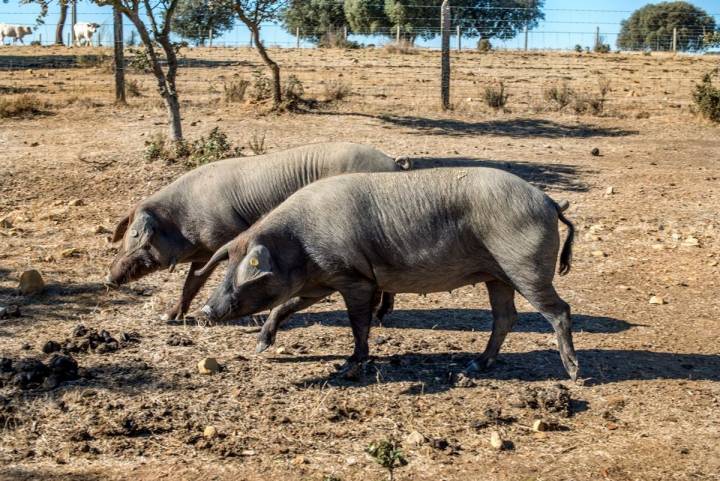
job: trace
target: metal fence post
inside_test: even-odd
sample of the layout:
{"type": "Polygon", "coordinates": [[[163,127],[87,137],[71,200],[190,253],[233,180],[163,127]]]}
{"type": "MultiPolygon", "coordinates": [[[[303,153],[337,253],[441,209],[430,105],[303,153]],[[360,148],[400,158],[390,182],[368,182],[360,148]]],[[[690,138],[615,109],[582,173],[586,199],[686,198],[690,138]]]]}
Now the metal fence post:
{"type": "Polygon", "coordinates": [[[296,48],[299,49],[300,47],[300,27],[296,27],[295,38],[296,36],[296,48]]]}
{"type": "Polygon", "coordinates": [[[600,26],[596,27],[595,39],[594,48],[596,50],[600,48],[600,26]]]}
{"type": "Polygon", "coordinates": [[[396,27],[396,43],[399,43],[400,41],[400,27],[399,23],[396,27]]]}
{"type": "Polygon", "coordinates": [[[449,0],[444,0],[441,7],[441,36],[442,40],[441,65],[441,96],[442,108],[447,111],[450,107],[450,34],[451,22],[449,0]]]}
{"type": "Polygon", "coordinates": [[[462,48],[461,39],[461,28],[459,25],[456,27],[457,33],[457,48],[458,52],[460,52],[462,48]]]}
{"type": "Polygon", "coordinates": [[[528,28],[527,24],[525,24],[524,29],[524,50],[527,51],[528,49],[528,28]]]}
{"type": "Polygon", "coordinates": [[[672,50],[675,54],[677,51],[677,27],[673,28],[672,46],[672,50]]]}
{"type": "Polygon", "coordinates": [[[114,50],[115,78],[115,99],[117,104],[126,104],[124,69],[124,46],[123,35],[122,14],[116,6],[113,6],[113,28],[114,50]]]}

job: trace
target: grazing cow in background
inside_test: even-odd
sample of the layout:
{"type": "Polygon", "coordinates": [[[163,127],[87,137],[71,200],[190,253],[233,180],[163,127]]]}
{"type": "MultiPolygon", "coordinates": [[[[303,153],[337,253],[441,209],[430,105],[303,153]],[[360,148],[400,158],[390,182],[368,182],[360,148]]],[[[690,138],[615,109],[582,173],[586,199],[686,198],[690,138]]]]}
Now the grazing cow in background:
{"type": "Polygon", "coordinates": [[[24,26],[18,25],[0,24],[0,41],[4,44],[6,36],[13,39],[13,45],[17,41],[24,45],[23,39],[24,36],[32,33],[32,28],[24,26]]]}
{"type": "Polygon", "coordinates": [[[99,29],[100,25],[96,23],[76,23],[73,27],[75,38],[75,46],[92,45],[92,37],[95,32],[99,29]]]}

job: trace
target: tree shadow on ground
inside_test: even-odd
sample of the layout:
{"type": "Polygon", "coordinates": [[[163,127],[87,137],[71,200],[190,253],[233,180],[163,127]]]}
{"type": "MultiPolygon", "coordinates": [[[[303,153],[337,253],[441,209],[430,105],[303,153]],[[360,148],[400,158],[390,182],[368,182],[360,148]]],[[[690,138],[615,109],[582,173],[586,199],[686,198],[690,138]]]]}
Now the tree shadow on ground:
{"type": "Polygon", "coordinates": [[[543,189],[551,188],[568,191],[581,192],[588,191],[588,185],[578,179],[580,174],[591,174],[596,172],[566,164],[539,163],[518,160],[508,161],[500,161],[468,157],[411,157],[413,164],[413,169],[444,168],[487,167],[503,170],[514,174],[543,189]]]}
{"type": "Polygon", "coordinates": [[[108,473],[104,471],[76,473],[68,472],[64,472],[58,469],[52,470],[33,467],[8,466],[4,468],[4,472],[0,476],[0,481],[94,481],[108,480],[108,473]]]}
{"type": "MultiPolygon", "coordinates": [[[[490,332],[492,328],[492,316],[490,310],[480,309],[409,309],[395,311],[382,323],[383,327],[395,329],[422,329],[444,331],[467,331],[490,332]]],[[[626,321],[609,317],[572,314],[574,332],[600,333],[620,333],[638,325],[626,321]]],[[[325,312],[302,313],[294,316],[284,329],[293,329],[315,324],[321,324],[326,326],[349,327],[346,310],[325,312]]],[[[539,313],[534,312],[520,313],[518,321],[513,331],[521,332],[553,333],[551,326],[539,313]]]]}
{"type": "Polygon", "coordinates": [[[574,125],[557,122],[552,120],[536,118],[518,118],[502,120],[491,120],[472,122],[454,119],[437,119],[425,117],[409,116],[382,115],[375,118],[396,126],[411,129],[419,135],[467,136],[488,135],[495,135],[526,139],[534,137],[553,139],[571,138],[620,137],[638,135],[638,131],[607,127],[601,127],[589,124],[581,123],[574,125]]]}
{"type": "MultiPolygon", "coordinates": [[[[586,380],[586,385],[597,385],[628,381],[681,380],[695,380],[720,382],[720,355],[708,354],[681,354],[640,350],[589,349],[577,351],[580,368],[580,377],[586,380]]],[[[380,383],[410,382],[414,383],[403,393],[413,395],[442,392],[455,388],[453,380],[478,354],[466,352],[447,353],[407,353],[373,358],[357,381],[349,381],[334,373],[324,376],[305,379],[296,384],[306,387],[317,387],[325,384],[348,387],[360,387],[380,383]]],[[[480,383],[484,380],[516,380],[529,382],[554,380],[570,381],[562,366],[558,352],[553,350],[539,350],[519,353],[501,353],[495,366],[476,377],[475,382],[480,383]]],[[[276,359],[272,361],[285,363],[304,362],[336,361],[340,356],[296,356],[276,359]]]]}
{"type": "Polygon", "coordinates": [[[19,322],[26,323],[28,318],[39,317],[57,319],[68,319],[68,313],[63,309],[72,308],[73,316],[89,314],[101,307],[126,305],[140,302],[139,295],[129,295],[133,291],[125,290],[121,298],[117,295],[107,296],[108,289],[104,284],[95,282],[65,283],[61,284],[51,283],[47,284],[42,292],[38,294],[27,296],[21,296],[15,288],[0,287],[0,304],[14,304],[20,307],[22,316],[13,320],[19,322]]]}
{"type": "MultiPolygon", "coordinates": [[[[100,54],[89,54],[79,53],[76,55],[30,55],[26,56],[22,55],[0,55],[0,69],[5,70],[23,70],[33,68],[61,69],[70,68],[83,68],[90,67],[109,60],[111,56],[100,54]]],[[[252,66],[257,64],[248,61],[240,60],[218,60],[187,58],[183,58],[179,60],[179,68],[205,68],[220,67],[243,66],[252,66]]]]}

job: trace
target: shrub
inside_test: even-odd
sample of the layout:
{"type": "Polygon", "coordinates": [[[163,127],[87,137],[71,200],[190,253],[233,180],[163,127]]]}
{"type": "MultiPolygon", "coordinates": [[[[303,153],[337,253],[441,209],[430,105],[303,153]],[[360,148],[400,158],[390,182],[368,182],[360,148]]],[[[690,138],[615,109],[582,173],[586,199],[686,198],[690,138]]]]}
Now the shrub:
{"type": "Polygon", "coordinates": [[[702,115],[712,121],[716,122],[720,122],[720,88],[713,86],[713,77],[720,75],[720,69],[716,69],[704,75],[701,83],[696,85],[693,94],[693,99],[702,115]]]}
{"type": "Polygon", "coordinates": [[[574,48],[575,52],[581,53],[583,52],[583,48],[582,45],[578,44],[576,44],[574,48]]]}
{"type": "Polygon", "coordinates": [[[28,118],[45,114],[44,110],[48,105],[35,96],[27,94],[22,95],[8,98],[0,98],[0,118],[28,118]]]}
{"type": "Polygon", "coordinates": [[[337,79],[338,80],[330,80],[324,84],[324,97],[327,102],[341,101],[347,97],[351,94],[351,90],[350,86],[341,80],[337,79]]]}
{"type": "Polygon", "coordinates": [[[401,450],[398,442],[392,439],[388,439],[371,443],[366,449],[366,452],[379,464],[383,467],[388,470],[388,477],[389,481],[393,481],[394,477],[394,469],[407,465],[408,463],[401,450]]]}
{"type": "Polygon", "coordinates": [[[217,127],[214,127],[207,136],[190,142],[182,141],[171,144],[163,133],[158,133],[145,142],[144,160],[149,161],[162,161],[170,163],[184,160],[189,167],[195,167],[225,158],[241,156],[241,149],[233,146],[228,140],[226,134],[217,127]]]}
{"type": "Polygon", "coordinates": [[[612,50],[609,44],[603,43],[600,41],[595,44],[593,50],[596,53],[608,53],[612,50]]]}
{"type": "Polygon", "coordinates": [[[232,81],[223,85],[223,98],[226,103],[234,103],[241,102],[244,100],[247,89],[250,85],[250,82],[244,79],[232,81]]]}
{"type": "Polygon", "coordinates": [[[150,73],[152,70],[152,63],[146,49],[144,48],[127,48],[128,57],[127,64],[132,69],[141,73],[150,73]]]}
{"type": "Polygon", "coordinates": [[[295,103],[301,101],[304,94],[304,87],[301,81],[293,74],[289,74],[285,79],[282,86],[282,95],[286,102],[295,103]]]}
{"type": "Polygon", "coordinates": [[[492,49],[492,45],[489,39],[483,38],[482,38],[478,41],[477,46],[477,50],[480,52],[490,52],[492,49]]]}
{"type": "Polygon", "coordinates": [[[30,42],[31,47],[32,46],[42,46],[42,43],[38,40],[34,40],[30,42]]]}
{"type": "Polygon", "coordinates": [[[384,46],[385,51],[392,54],[412,54],[416,52],[412,43],[406,40],[401,40],[398,42],[390,42],[384,46]]]}
{"type": "Polygon", "coordinates": [[[250,93],[251,97],[254,101],[261,101],[269,99],[272,97],[272,82],[261,70],[255,70],[253,74],[252,88],[250,93]]]}
{"type": "Polygon", "coordinates": [[[80,67],[83,68],[104,67],[109,68],[113,63],[112,58],[107,55],[101,54],[99,55],[77,55],[75,58],[75,64],[80,67]]]}
{"type": "Polygon", "coordinates": [[[507,102],[508,95],[505,91],[504,83],[500,81],[485,87],[484,90],[483,97],[486,104],[490,107],[496,110],[504,108],[507,102]]]}
{"type": "Polygon", "coordinates": [[[128,79],[125,84],[126,92],[129,97],[141,97],[142,95],[141,89],[141,85],[139,81],[135,79],[128,79]]]}
{"type": "Polygon", "coordinates": [[[594,115],[597,115],[603,112],[604,108],[604,99],[601,98],[588,93],[579,93],[574,97],[573,109],[576,114],[581,114],[590,113],[594,115]]]}
{"type": "Polygon", "coordinates": [[[228,141],[226,134],[217,127],[215,127],[210,132],[207,137],[201,137],[191,143],[189,147],[188,158],[189,164],[194,167],[226,158],[241,156],[240,148],[233,148],[232,144],[228,141]]]}
{"type": "Polygon", "coordinates": [[[266,153],[265,142],[266,137],[264,131],[261,135],[256,132],[254,132],[248,142],[248,146],[255,155],[261,155],[266,153]]]}
{"type": "Polygon", "coordinates": [[[560,111],[572,102],[574,94],[573,90],[565,82],[561,85],[553,85],[545,89],[543,93],[543,96],[546,102],[550,103],[553,110],[560,111]]]}

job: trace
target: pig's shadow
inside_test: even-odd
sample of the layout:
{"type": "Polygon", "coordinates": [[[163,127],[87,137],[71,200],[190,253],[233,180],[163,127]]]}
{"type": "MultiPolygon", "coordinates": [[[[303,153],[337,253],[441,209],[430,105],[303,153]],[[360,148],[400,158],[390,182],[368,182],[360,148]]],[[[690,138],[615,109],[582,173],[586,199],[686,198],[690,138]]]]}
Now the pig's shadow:
{"type": "MultiPolygon", "coordinates": [[[[463,331],[490,331],[492,327],[492,316],[490,310],[478,309],[444,309],[417,309],[397,310],[384,320],[381,326],[394,329],[417,329],[463,331]]],[[[573,314],[573,331],[577,332],[600,333],[617,333],[625,331],[638,325],[610,317],[573,314]]],[[[320,324],[328,326],[349,327],[346,311],[339,311],[303,313],[296,314],[284,329],[292,329],[314,324],[320,324]]],[[[513,331],[523,332],[553,333],[550,324],[537,312],[528,312],[519,314],[519,319],[513,331]]]]}
{"type": "MultiPolygon", "coordinates": [[[[605,384],[626,381],[677,380],[695,380],[720,381],[720,355],[710,354],[681,354],[640,350],[587,349],[577,351],[580,368],[580,375],[588,385],[605,384]]],[[[380,383],[408,382],[412,384],[402,393],[407,395],[429,394],[455,389],[454,378],[479,354],[467,352],[447,353],[406,353],[374,358],[366,367],[362,376],[356,381],[349,381],[333,372],[325,376],[304,379],[295,384],[307,388],[314,388],[326,384],[347,387],[359,387],[380,383]]],[[[474,378],[477,384],[492,380],[544,381],[550,380],[570,381],[561,364],[559,354],[554,350],[539,350],[527,352],[501,353],[496,366],[474,378]]],[[[320,362],[337,361],[338,356],[298,356],[275,359],[275,362],[320,362]]]]}

